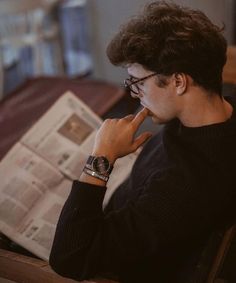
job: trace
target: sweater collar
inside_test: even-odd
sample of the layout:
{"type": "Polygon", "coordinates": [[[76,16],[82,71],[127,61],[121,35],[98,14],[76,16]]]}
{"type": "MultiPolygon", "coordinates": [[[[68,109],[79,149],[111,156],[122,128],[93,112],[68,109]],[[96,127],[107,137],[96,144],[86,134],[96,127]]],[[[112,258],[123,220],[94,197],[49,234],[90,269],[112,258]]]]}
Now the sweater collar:
{"type": "Polygon", "coordinates": [[[224,122],[198,127],[189,127],[185,126],[177,119],[175,119],[169,123],[166,127],[167,132],[183,138],[191,139],[192,138],[205,138],[218,137],[236,133],[236,97],[228,96],[224,98],[232,105],[233,109],[232,115],[231,115],[230,119],[229,119],[224,122]]]}

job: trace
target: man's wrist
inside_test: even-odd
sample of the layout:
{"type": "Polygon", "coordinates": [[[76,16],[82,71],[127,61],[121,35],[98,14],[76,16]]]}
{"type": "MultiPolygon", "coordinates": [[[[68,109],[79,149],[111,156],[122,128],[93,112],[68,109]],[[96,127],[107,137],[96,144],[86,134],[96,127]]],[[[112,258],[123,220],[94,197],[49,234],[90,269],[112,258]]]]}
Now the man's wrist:
{"type": "Polygon", "coordinates": [[[92,153],[94,154],[89,156],[85,165],[83,169],[83,173],[80,179],[83,181],[91,183],[97,183],[97,181],[100,185],[104,185],[109,179],[110,174],[113,169],[113,166],[106,156],[94,152],[92,153]],[[103,183],[100,182],[102,181],[103,183]]]}

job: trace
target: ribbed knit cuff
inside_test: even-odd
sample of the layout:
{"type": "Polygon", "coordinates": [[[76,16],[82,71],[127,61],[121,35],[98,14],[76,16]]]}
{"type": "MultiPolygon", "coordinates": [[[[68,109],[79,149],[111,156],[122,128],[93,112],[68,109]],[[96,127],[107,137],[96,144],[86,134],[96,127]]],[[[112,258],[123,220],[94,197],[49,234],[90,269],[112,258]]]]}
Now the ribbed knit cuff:
{"type": "Polygon", "coordinates": [[[82,210],[90,210],[88,209],[97,210],[101,210],[103,201],[106,191],[106,187],[103,187],[86,183],[77,181],[73,181],[72,189],[69,196],[67,200],[67,206],[68,206],[74,209],[76,208],[81,211],[82,210]]]}

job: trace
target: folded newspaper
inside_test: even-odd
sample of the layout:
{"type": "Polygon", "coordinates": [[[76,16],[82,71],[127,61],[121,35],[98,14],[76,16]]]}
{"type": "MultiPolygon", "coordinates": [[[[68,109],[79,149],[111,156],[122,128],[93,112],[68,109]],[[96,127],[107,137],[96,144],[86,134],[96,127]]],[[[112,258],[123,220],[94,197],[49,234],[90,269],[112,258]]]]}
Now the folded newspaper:
{"type": "MultiPolygon", "coordinates": [[[[91,151],[96,133],[102,122],[102,120],[95,114],[80,100],[69,91],[60,97],[55,103],[25,135],[10,150],[0,163],[0,231],[16,243],[43,259],[48,260],[58,218],[64,203],[70,191],[72,180],[79,178],[89,154],[91,151]]],[[[115,164],[113,173],[108,183],[108,188],[103,205],[105,206],[114,191],[123,180],[127,177],[138,154],[134,153],[118,160],[115,164]]]]}

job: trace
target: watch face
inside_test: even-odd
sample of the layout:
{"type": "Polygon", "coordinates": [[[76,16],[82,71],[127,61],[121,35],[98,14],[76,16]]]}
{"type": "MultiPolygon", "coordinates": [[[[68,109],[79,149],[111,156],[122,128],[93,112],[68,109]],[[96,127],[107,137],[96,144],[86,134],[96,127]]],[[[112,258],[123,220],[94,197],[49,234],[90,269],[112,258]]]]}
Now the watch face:
{"type": "Polygon", "coordinates": [[[106,157],[100,156],[102,157],[97,157],[93,160],[93,164],[92,164],[95,171],[101,174],[108,173],[108,172],[110,168],[110,164],[106,157]]]}

